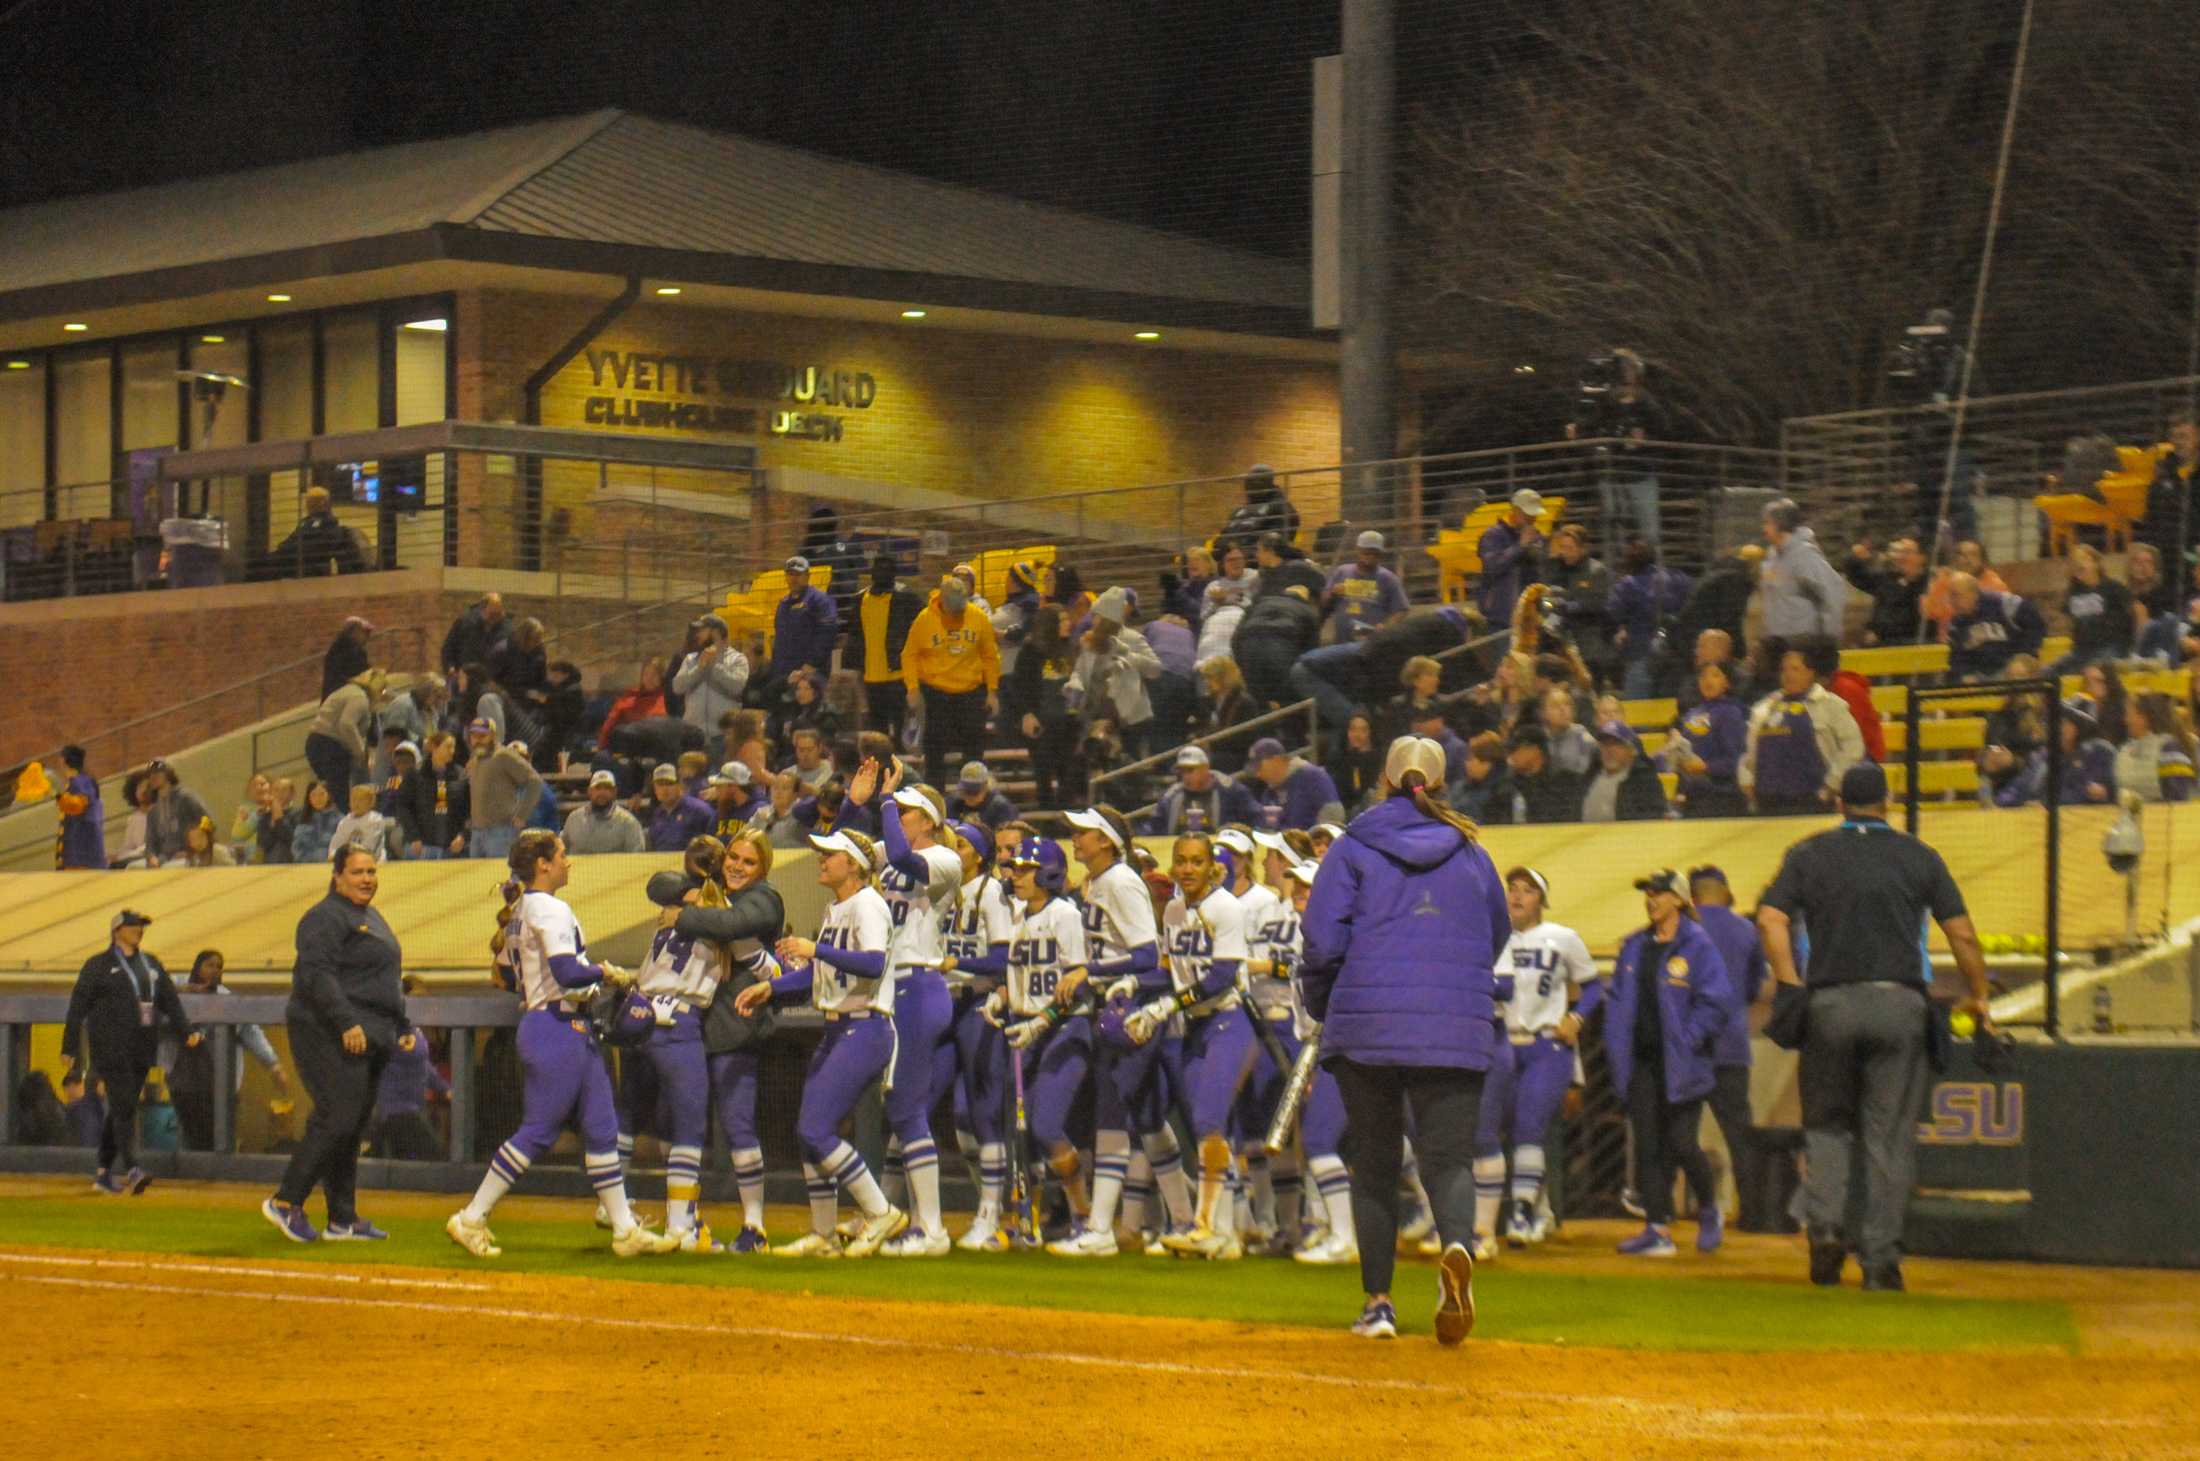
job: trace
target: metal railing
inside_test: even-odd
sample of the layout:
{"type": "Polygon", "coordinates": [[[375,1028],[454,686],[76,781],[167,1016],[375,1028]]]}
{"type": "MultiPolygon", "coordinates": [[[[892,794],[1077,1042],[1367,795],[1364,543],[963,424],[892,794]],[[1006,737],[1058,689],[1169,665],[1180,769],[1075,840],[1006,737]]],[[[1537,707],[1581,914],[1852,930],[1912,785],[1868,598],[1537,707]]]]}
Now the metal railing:
{"type": "MultiPolygon", "coordinates": [[[[1267,726],[1281,724],[1303,717],[1306,723],[1306,739],[1293,749],[1293,754],[1305,754],[1311,747],[1318,729],[1315,700],[1308,698],[1264,713],[1240,723],[1190,739],[1160,752],[1091,777],[1088,786],[1092,801],[1097,804],[1106,800],[1100,793],[1103,786],[1141,776],[1169,763],[1188,745],[1205,749],[1238,740],[1267,726]]],[[[1149,815],[1158,803],[1148,802],[1125,815],[1133,819],[1149,815]]],[[[1133,791],[1141,790],[1139,781],[1129,781],[1133,791]]]]}

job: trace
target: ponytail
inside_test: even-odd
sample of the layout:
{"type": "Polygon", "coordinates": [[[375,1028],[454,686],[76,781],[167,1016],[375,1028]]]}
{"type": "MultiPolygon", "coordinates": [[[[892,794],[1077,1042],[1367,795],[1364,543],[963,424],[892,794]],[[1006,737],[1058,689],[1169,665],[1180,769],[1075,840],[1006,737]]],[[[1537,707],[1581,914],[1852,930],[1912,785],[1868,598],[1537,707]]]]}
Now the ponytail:
{"type": "Polygon", "coordinates": [[[517,988],[516,971],[505,957],[509,941],[509,926],[516,914],[517,907],[525,888],[515,877],[499,885],[501,901],[496,914],[496,928],[489,945],[492,955],[491,982],[507,990],[517,988]]]}
{"type": "Polygon", "coordinates": [[[1451,826],[1468,844],[1478,841],[1478,826],[1472,819],[1432,795],[1423,774],[1416,770],[1405,771],[1396,793],[1406,796],[1423,815],[1451,826]]]}

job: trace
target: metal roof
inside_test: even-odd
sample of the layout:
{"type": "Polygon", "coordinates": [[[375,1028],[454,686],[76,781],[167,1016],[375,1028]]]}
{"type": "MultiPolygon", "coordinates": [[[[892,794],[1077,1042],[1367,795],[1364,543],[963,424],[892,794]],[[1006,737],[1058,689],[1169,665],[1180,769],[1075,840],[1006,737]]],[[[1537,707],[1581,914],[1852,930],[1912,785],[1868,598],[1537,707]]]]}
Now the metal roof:
{"type": "MultiPolygon", "coordinates": [[[[654,262],[689,255],[809,268],[907,280],[936,279],[1302,313],[1308,297],[1307,272],[1299,266],[1161,232],[728,135],[611,110],[454,138],[409,144],[0,212],[0,293],[54,295],[71,287],[264,257],[294,266],[314,250],[332,250],[325,268],[343,267],[334,251],[369,240],[441,236],[440,255],[483,257],[498,238],[649,250],[654,262]]],[[[605,256],[592,250],[569,257],[598,265],[605,256]]]]}

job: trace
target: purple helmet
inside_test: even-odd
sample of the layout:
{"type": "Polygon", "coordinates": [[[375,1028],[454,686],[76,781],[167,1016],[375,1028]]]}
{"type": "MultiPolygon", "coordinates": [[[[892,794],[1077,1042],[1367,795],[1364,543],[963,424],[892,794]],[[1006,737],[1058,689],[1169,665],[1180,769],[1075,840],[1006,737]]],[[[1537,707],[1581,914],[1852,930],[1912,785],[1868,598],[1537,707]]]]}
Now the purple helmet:
{"type": "Polygon", "coordinates": [[[1020,849],[1014,863],[1021,865],[1031,865],[1037,868],[1036,880],[1039,887],[1055,894],[1061,894],[1067,890],[1067,859],[1059,844],[1050,839],[1040,838],[1020,849]]]}
{"type": "Polygon", "coordinates": [[[1135,998],[1128,994],[1115,994],[1108,999],[1096,1016],[1095,1031],[1097,1039],[1119,1050],[1128,1051],[1136,1048],[1125,1028],[1127,1019],[1138,1008],[1135,998]]]}
{"type": "Polygon", "coordinates": [[[649,998],[637,991],[629,990],[621,994],[613,994],[610,1001],[591,1001],[592,1013],[601,1011],[598,1021],[600,1038],[615,1046],[631,1048],[646,1043],[655,1025],[655,1010],[649,998]]]}

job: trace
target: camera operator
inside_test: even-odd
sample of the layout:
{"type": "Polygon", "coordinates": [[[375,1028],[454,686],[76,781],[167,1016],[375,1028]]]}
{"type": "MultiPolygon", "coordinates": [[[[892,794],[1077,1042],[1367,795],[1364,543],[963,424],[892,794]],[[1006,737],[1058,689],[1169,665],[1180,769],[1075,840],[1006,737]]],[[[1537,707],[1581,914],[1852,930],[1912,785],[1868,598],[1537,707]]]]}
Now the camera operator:
{"type": "Polygon", "coordinates": [[[1596,447],[1595,483],[1600,503],[1600,522],[1606,558],[1615,558],[1621,543],[1638,536],[1656,550],[1661,543],[1657,477],[1644,446],[1661,428],[1662,411],[1645,387],[1646,367],[1640,356],[1630,350],[1616,349],[1585,360],[1575,411],[1564,432],[1568,440],[1615,439],[1613,444],[1596,447]]]}
{"type": "MultiPolygon", "coordinates": [[[[1943,307],[1931,310],[1924,321],[1908,326],[1893,347],[1886,374],[1891,398],[1914,413],[1901,432],[1907,479],[1917,492],[1919,537],[1929,556],[1936,556],[1944,544],[1977,536],[1977,528],[1970,490],[1978,469],[1974,458],[1959,443],[1950,477],[1949,445],[1953,426],[1943,410],[1963,388],[1962,368],[1968,354],[1956,333],[1953,312],[1943,307]],[[1943,484],[1952,481],[1945,520],[1939,515],[1943,484]]],[[[1974,378],[1972,391],[1981,391],[1981,383],[1974,378]]]]}
{"type": "Polygon", "coordinates": [[[1601,683],[1613,673],[1612,626],[1607,607],[1615,582],[1605,563],[1590,554],[1587,530],[1578,523],[1567,523],[1551,537],[1543,579],[1552,589],[1552,597],[1546,601],[1544,633],[1553,642],[1570,641],[1601,683]]]}

